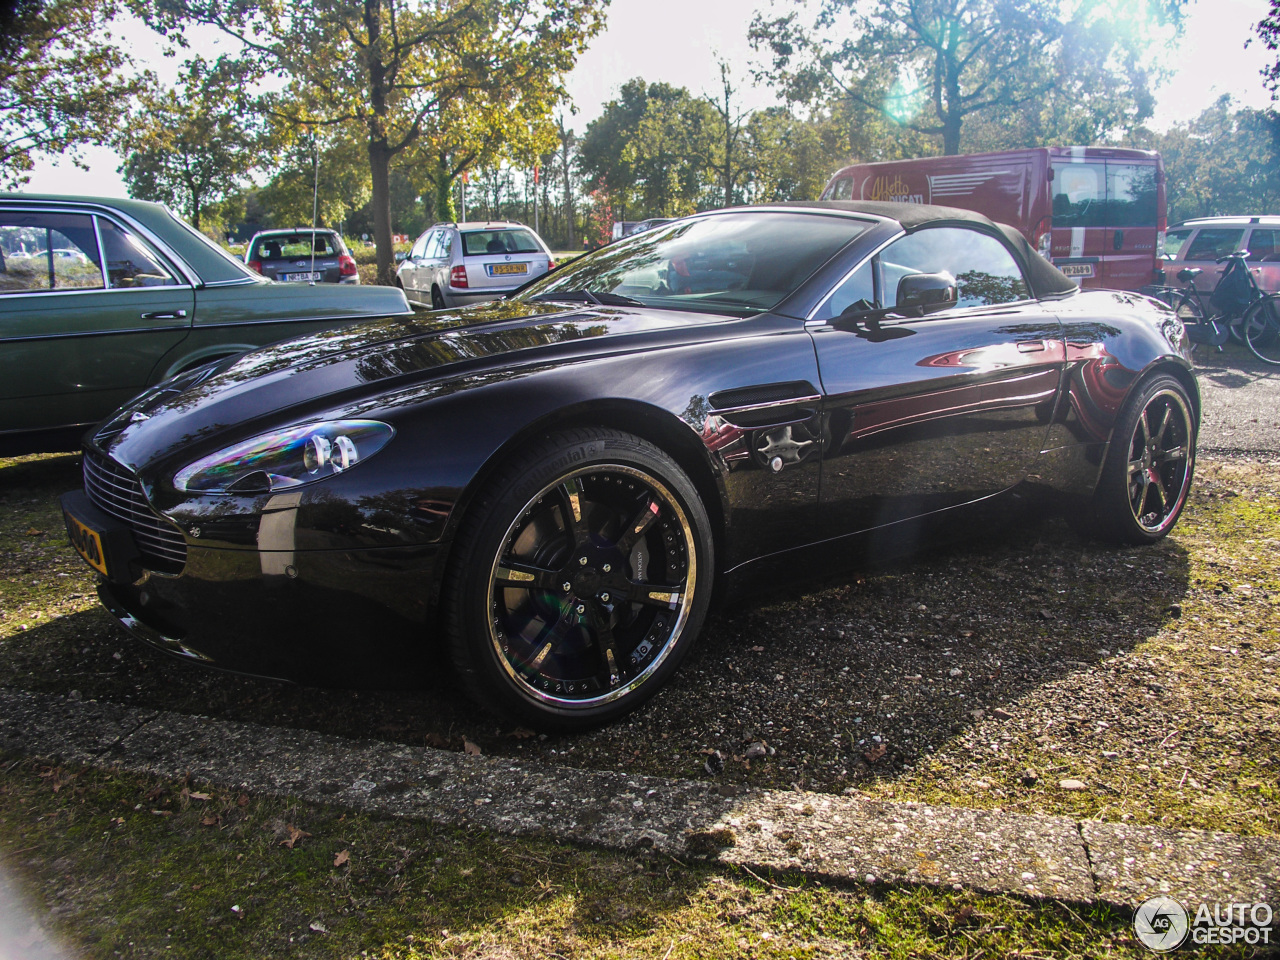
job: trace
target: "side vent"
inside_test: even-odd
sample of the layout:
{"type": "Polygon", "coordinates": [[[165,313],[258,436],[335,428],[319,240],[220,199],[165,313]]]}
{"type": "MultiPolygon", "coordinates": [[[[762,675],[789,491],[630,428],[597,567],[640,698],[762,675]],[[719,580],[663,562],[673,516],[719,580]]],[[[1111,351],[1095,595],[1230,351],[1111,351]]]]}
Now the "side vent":
{"type": "Polygon", "coordinates": [[[815,415],[821,400],[821,392],[808,381],[792,381],[738,388],[712,394],[708,399],[714,412],[727,422],[739,427],[752,428],[775,426],[807,420],[815,415]]]}

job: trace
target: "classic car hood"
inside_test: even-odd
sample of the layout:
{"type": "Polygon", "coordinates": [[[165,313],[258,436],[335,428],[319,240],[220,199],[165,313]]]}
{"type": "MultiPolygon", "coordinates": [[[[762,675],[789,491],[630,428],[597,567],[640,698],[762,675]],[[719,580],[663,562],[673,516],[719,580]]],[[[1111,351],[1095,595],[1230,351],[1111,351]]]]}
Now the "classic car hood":
{"type": "Polygon", "coordinates": [[[278,412],[277,422],[288,423],[292,407],[303,421],[329,398],[336,404],[392,390],[397,380],[413,386],[428,379],[500,365],[532,363],[580,351],[588,341],[595,345],[608,338],[634,338],[679,328],[723,322],[723,316],[632,307],[498,301],[459,310],[363,321],[252,351],[180,393],[159,388],[137,398],[95,432],[96,443],[134,469],[245,423],[278,412]]]}

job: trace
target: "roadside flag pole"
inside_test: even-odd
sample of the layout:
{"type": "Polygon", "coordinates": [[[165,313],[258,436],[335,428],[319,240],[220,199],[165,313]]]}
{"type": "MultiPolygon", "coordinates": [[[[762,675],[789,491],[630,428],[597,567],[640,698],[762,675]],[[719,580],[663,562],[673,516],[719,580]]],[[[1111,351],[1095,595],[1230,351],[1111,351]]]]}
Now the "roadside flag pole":
{"type": "Polygon", "coordinates": [[[539,184],[539,166],[535,165],[533,171],[534,192],[533,201],[534,208],[535,232],[540,235],[539,222],[538,188],[539,184]]]}
{"type": "Polygon", "coordinates": [[[312,145],[313,153],[313,170],[314,174],[313,191],[313,217],[311,235],[311,257],[309,285],[315,285],[316,230],[318,217],[318,146],[313,137],[312,145]]]}

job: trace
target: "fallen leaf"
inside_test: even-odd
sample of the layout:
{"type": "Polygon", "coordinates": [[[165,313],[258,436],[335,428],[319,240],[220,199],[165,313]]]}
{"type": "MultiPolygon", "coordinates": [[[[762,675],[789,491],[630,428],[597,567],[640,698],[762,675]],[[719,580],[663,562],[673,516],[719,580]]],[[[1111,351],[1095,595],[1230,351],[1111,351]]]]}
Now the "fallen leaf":
{"type": "Polygon", "coordinates": [[[340,867],[348,863],[350,859],[349,850],[343,850],[336,854],[333,863],[333,867],[340,867]]]}
{"type": "Polygon", "coordinates": [[[425,745],[438,749],[443,749],[447,748],[447,739],[434,732],[430,732],[425,735],[425,745]]]}
{"type": "Polygon", "coordinates": [[[220,817],[216,815],[210,815],[203,817],[200,821],[201,825],[208,826],[217,826],[220,822],[220,817]]]}
{"type": "Polygon", "coordinates": [[[164,816],[164,817],[173,816],[172,811],[166,811],[162,810],[153,809],[150,811],[153,815],[164,816]]]}
{"type": "Polygon", "coordinates": [[[320,933],[328,933],[327,929],[320,921],[316,920],[311,922],[309,925],[309,929],[313,932],[320,933]]]}
{"type": "Polygon", "coordinates": [[[26,531],[26,535],[32,537],[39,536],[43,535],[44,531],[31,527],[26,531]]]}
{"type": "Polygon", "coordinates": [[[535,731],[522,727],[517,727],[510,733],[510,737],[521,740],[528,739],[536,736],[535,731]]]}
{"type": "Polygon", "coordinates": [[[464,740],[464,750],[467,755],[477,756],[481,755],[481,750],[479,746],[468,740],[464,740]]]}
{"type": "Polygon", "coordinates": [[[211,799],[211,795],[197,792],[192,792],[188,794],[189,799],[194,800],[207,801],[211,799]]]}
{"type": "Polygon", "coordinates": [[[287,835],[286,839],[280,841],[280,844],[292,850],[300,840],[311,837],[311,834],[291,824],[286,825],[287,835]]]}
{"type": "Polygon", "coordinates": [[[868,763],[875,763],[884,757],[887,752],[887,745],[882,743],[871,748],[864,752],[864,756],[868,763]]]}
{"type": "Polygon", "coordinates": [[[147,792],[146,797],[149,800],[157,800],[165,791],[165,787],[162,785],[157,785],[147,792]]]}
{"type": "Polygon", "coordinates": [[[237,799],[237,805],[243,808],[249,804],[249,797],[247,793],[241,793],[237,799]]]}

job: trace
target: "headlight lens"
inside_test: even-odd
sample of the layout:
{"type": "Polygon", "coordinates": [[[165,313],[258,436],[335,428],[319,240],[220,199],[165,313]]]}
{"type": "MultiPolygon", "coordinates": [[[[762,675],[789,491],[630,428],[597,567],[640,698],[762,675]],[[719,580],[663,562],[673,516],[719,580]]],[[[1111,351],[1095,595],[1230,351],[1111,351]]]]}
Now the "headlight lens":
{"type": "Polygon", "coordinates": [[[182,469],[175,477],[174,484],[178,490],[189,493],[254,495],[295,487],[344,472],[377,452],[394,436],[394,428],[385,423],[369,420],[341,420],[311,424],[264,434],[210,455],[182,469]]]}

